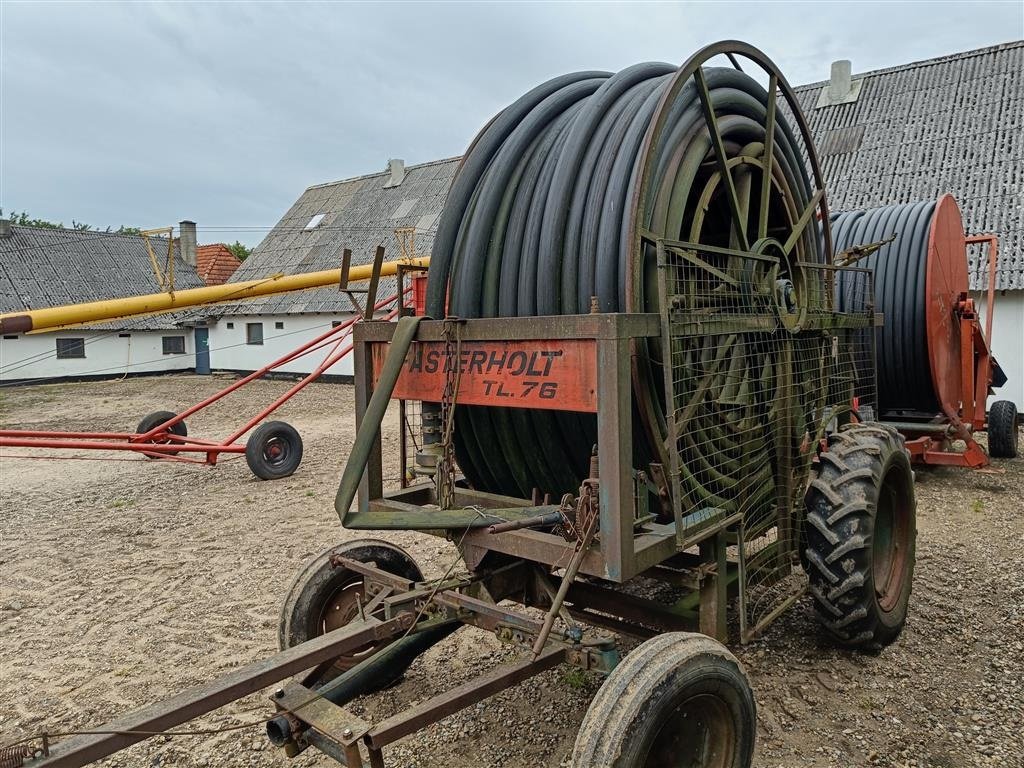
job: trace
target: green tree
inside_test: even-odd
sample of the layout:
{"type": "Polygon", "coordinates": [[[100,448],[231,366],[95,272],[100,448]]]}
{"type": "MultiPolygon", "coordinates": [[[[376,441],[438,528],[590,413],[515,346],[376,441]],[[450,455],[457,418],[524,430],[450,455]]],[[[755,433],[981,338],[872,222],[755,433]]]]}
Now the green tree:
{"type": "Polygon", "coordinates": [[[252,249],[236,240],[234,244],[227,245],[227,247],[236,258],[240,261],[244,261],[251,253],[252,249]]]}
{"type": "MultiPolygon", "coordinates": [[[[13,211],[7,216],[14,225],[51,229],[66,228],[63,222],[54,222],[43,219],[31,217],[25,210],[19,212],[13,211]]],[[[102,232],[127,235],[141,235],[141,229],[136,227],[128,227],[121,225],[116,230],[109,226],[102,232]]],[[[79,231],[102,231],[96,229],[91,225],[72,220],[71,229],[79,231]]],[[[4,217],[4,210],[0,207],[0,218],[4,217]]]]}

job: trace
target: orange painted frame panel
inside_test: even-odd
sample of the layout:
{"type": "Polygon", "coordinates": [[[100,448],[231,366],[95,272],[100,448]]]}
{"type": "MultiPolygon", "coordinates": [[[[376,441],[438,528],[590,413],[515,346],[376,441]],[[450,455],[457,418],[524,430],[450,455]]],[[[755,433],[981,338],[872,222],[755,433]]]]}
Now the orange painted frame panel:
{"type": "MultiPolygon", "coordinates": [[[[466,405],[483,405],[597,413],[597,349],[595,339],[567,339],[561,340],[486,341],[462,341],[460,353],[461,376],[456,403],[466,405]]],[[[440,402],[446,381],[444,342],[415,342],[411,348],[392,395],[393,399],[440,402]]],[[[378,381],[388,350],[388,343],[371,343],[371,355],[374,385],[378,381]]]]}

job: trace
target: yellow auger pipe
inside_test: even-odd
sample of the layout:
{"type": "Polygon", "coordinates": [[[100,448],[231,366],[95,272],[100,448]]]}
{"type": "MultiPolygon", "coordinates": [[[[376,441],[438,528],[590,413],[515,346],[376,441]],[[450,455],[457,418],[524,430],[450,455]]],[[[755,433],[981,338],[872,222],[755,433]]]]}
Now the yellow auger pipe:
{"type": "MultiPolygon", "coordinates": [[[[0,333],[6,334],[40,332],[57,328],[111,320],[123,317],[168,312],[196,306],[236,301],[268,295],[339,285],[342,270],[336,269],[292,275],[275,275],[263,279],[183,290],[172,293],[158,293],[10,313],[0,315],[0,333]]],[[[399,265],[429,266],[429,256],[386,262],[382,264],[380,276],[396,275],[399,265]]],[[[371,279],[373,265],[360,265],[349,268],[348,282],[356,282],[371,279]]]]}

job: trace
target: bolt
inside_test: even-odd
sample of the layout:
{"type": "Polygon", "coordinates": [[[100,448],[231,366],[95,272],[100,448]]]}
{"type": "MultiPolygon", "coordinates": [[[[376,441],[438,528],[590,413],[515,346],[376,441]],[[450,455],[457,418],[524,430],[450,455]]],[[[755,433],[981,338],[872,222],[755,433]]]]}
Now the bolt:
{"type": "Polygon", "coordinates": [[[279,699],[284,697],[285,693],[284,689],[278,688],[280,689],[276,689],[274,693],[274,697],[279,699]]]}
{"type": "Polygon", "coordinates": [[[346,739],[348,739],[352,737],[353,733],[353,731],[349,728],[345,728],[342,732],[342,737],[346,739]]]}

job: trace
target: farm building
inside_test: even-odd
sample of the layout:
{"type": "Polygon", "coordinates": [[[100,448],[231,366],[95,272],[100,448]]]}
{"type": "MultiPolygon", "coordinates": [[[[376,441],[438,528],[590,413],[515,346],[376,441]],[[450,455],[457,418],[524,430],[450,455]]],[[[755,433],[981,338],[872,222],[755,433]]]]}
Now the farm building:
{"type": "MultiPolygon", "coordinates": [[[[960,201],[967,233],[995,233],[1000,237],[993,336],[994,351],[1010,382],[997,393],[1024,409],[1024,132],[1024,40],[856,75],[846,83],[818,82],[796,88],[818,149],[832,210],[840,211],[937,197],[949,191],[960,201]],[[830,85],[844,92],[829,99],[830,85]]],[[[305,191],[231,279],[237,282],[278,272],[291,273],[338,267],[345,246],[353,250],[353,263],[368,263],[377,244],[386,246],[390,257],[397,254],[395,229],[415,227],[417,253],[429,253],[438,216],[460,159],[454,158],[405,168],[396,160],[386,172],[311,187],[305,191]]],[[[215,367],[251,371],[301,343],[351,311],[347,298],[336,290],[321,290],[256,300],[217,310],[219,317],[209,319],[215,367]]],[[[971,251],[971,286],[980,305],[987,285],[986,261],[971,251]]],[[[285,370],[308,371],[316,361],[298,360],[285,370]]],[[[351,375],[351,364],[347,359],[330,371],[334,374],[351,375]]]]}
{"type": "MultiPolygon", "coordinates": [[[[407,167],[399,160],[392,160],[386,172],[309,187],[234,274],[229,282],[257,279],[276,273],[288,274],[340,268],[343,249],[350,248],[353,264],[371,262],[377,246],[384,246],[386,260],[402,256],[395,229],[413,230],[416,236],[405,246],[418,254],[429,254],[437,221],[458,163],[457,158],[407,167]]],[[[337,289],[327,288],[260,298],[227,306],[210,307],[207,319],[214,366],[222,370],[252,371],[281,356],[351,315],[354,310],[349,298],[337,289]]],[[[280,367],[280,372],[309,372],[320,360],[314,354],[280,367]]],[[[347,357],[328,370],[327,375],[351,377],[352,361],[347,357]]],[[[378,296],[383,299],[395,292],[395,280],[382,280],[378,296]]]]}
{"type": "MultiPolygon", "coordinates": [[[[151,293],[161,290],[153,270],[145,239],[141,236],[71,229],[25,227],[4,222],[0,224],[0,313],[151,293]]],[[[179,313],[123,319],[96,325],[35,334],[6,334],[0,342],[0,382],[40,379],[99,377],[190,370],[196,367],[195,333],[179,313]]],[[[175,247],[174,284],[179,289],[201,287],[203,283],[196,269],[195,223],[181,222],[182,236],[175,247]]],[[[154,253],[162,265],[168,251],[167,239],[151,238],[154,253]]]]}

